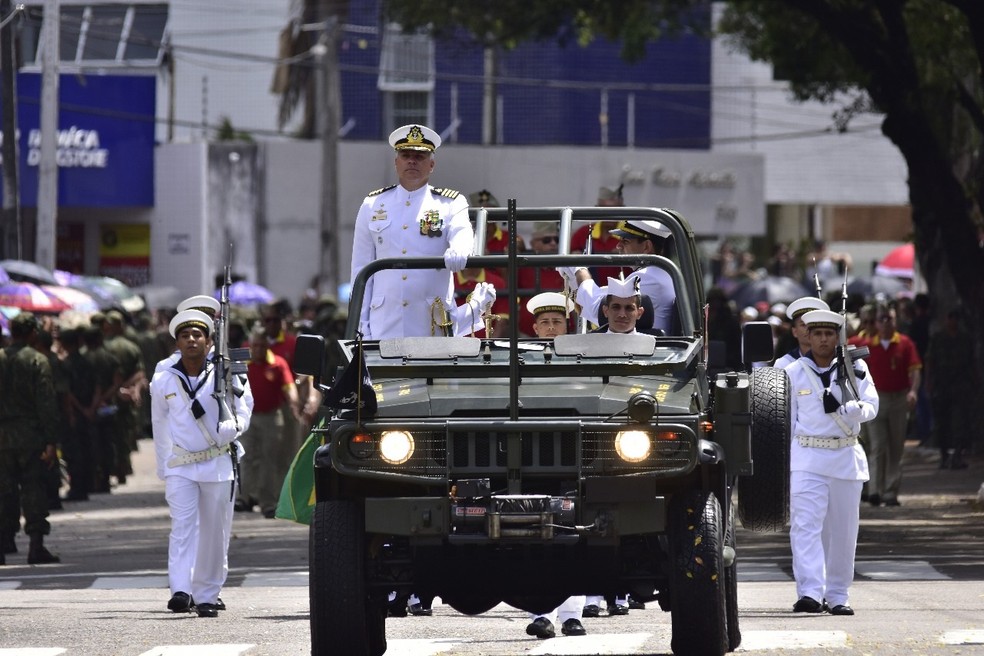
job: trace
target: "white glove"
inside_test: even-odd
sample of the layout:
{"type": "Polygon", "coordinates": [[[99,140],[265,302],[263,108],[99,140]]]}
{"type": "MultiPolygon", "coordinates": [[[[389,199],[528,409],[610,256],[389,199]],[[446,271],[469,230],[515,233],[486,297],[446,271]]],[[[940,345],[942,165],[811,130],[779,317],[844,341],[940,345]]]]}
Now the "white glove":
{"type": "Polygon", "coordinates": [[[490,310],[492,305],[496,299],[496,291],[494,285],[486,282],[482,282],[477,284],[474,290],[468,295],[467,302],[474,303],[479,313],[484,313],[490,310]]]}
{"type": "Polygon", "coordinates": [[[458,253],[449,247],[444,254],[444,260],[446,268],[453,272],[458,272],[465,268],[469,255],[465,253],[458,253]]]}
{"type": "Polygon", "coordinates": [[[564,278],[567,288],[574,290],[578,289],[578,284],[576,274],[577,270],[585,268],[583,267],[562,266],[556,267],[556,271],[564,278]]]}
{"type": "Polygon", "coordinates": [[[849,422],[858,423],[863,419],[863,409],[860,402],[855,400],[851,400],[844,403],[837,409],[837,413],[844,419],[849,422]]]}
{"type": "Polygon", "coordinates": [[[227,419],[229,420],[221,421],[218,425],[218,436],[221,442],[226,443],[230,443],[238,437],[239,431],[235,419],[227,419]]]}

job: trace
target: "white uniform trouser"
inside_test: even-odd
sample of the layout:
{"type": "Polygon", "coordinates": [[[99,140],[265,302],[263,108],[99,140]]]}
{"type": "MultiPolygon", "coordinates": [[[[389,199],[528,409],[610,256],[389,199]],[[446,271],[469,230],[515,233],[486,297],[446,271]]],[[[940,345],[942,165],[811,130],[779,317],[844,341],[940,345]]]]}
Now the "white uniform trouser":
{"type": "Polygon", "coordinates": [[[585,603],[585,596],[581,595],[568,597],[561,605],[549,613],[541,615],[530,614],[530,619],[535,619],[539,617],[544,617],[555,625],[559,623],[562,624],[569,619],[576,619],[580,621],[585,603]]]}
{"type": "Polygon", "coordinates": [[[196,604],[216,602],[227,576],[228,566],[226,557],[231,531],[233,504],[230,498],[230,481],[216,482],[199,482],[171,474],[165,481],[165,494],[171,517],[168,558],[168,574],[171,593],[184,592],[191,594],[196,604]]]}
{"type": "MultiPolygon", "coordinates": [[[[600,595],[587,595],[585,604],[598,606],[600,609],[606,602],[605,597],[600,595]]],[[[615,600],[616,605],[628,605],[628,596],[624,597],[616,597],[615,600]]]]}
{"type": "Polygon", "coordinates": [[[796,582],[798,597],[808,596],[818,601],[826,599],[830,606],[847,605],[849,601],[849,589],[854,577],[854,564],[859,522],[859,506],[862,481],[839,479],[803,471],[792,471],[791,476],[791,517],[790,538],[793,560],[793,571],[796,582]]]}

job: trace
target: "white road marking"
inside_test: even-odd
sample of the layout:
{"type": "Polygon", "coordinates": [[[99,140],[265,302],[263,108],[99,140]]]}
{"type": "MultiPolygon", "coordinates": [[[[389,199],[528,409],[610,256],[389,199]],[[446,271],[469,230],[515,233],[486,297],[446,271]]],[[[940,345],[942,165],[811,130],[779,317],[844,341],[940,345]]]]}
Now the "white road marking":
{"type": "Polygon", "coordinates": [[[590,634],[583,636],[567,637],[561,635],[558,627],[558,638],[539,641],[537,646],[525,653],[538,656],[553,655],[595,655],[636,653],[653,634],[647,633],[612,634],[590,634]]]}
{"type": "Polygon", "coordinates": [[[984,629],[980,630],[959,630],[947,631],[941,636],[940,640],[943,644],[956,645],[984,645],[984,629]]]}
{"type": "Polygon", "coordinates": [[[21,582],[17,580],[4,580],[0,582],[0,590],[14,590],[21,586],[21,582]]]}
{"type": "Polygon", "coordinates": [[[106,590],[125,589],[143,589],[168,588],[168,576],[101,576],[96,578],[89,589],[102,589],[106,590]]]}
{"type": "Polygon", "coordinates": [[[742,642],[736,653],[761,650],[790,649],[828,649],[847,648],[848,633],[842,631],[742,631],[742,642]]]}
{"type": "Polygon", "coordinates": [[[285,571],[283,572],[256,572],[247,574],[241,583],[241,587],[275,587],[279,586],[292,587],[304,587],[308,586],[308,571],[285,571]]]}
{"type": "Polygon", "coordinates": [[[463,642],[468,642],[468,639],[460,639],[449,638],[445,639],[405,639],[387,640],[386,656],[432,656],[450,651],[463,642]]]}
{"type": "Polygon", "coordinates": [[[66,649],[60,648],[0,648],[0,656],[57,656],[66,653],[66,649]]]}
{"type": "Polygon", "coordinates": [[[950,577],[938,571],[926,561],[871,560],[855,562],[855,571],[859,574],[875,580],[904,581],[931,580],[949,580],[950,577]]]}
{"type": "Polygon", "coordinates": [[[782,569],[779,565],[772,563],[744,562],[739,560],[737,565],[738,577],[738,582],[784,582],[792,580],[792,577],[782,569]]]}
{"type": "Polygon", "coordinates": [[[144,652],[139,656],[237,656],[246,652],[256,645],[250,644],[220,644],[216,645],[189,645],[167,646],[156,646],[144,652]]]}

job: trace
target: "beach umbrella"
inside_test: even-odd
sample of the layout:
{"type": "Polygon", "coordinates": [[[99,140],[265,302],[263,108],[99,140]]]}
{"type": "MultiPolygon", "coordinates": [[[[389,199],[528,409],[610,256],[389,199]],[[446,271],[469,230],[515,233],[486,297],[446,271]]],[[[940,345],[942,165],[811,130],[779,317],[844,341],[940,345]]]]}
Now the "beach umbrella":
{"type": "Polygon", "coordinates": [[[732,293],[731,297],[738,307],[753,306],[757,303],[764,302],[771,304],[782,302],[788,303],[801,297],[811,295],[803,285],[794,279],[783,276],[767,276],[747,282],[732,293]]]}
{"type": "Polygon", "coordinates": [[[99,311],[100,307],[92,296],[80,290],[70,287],[58,285],[41,285],[41,289],[50,296],[52,296],[70,305],[71,309],[79,312],[88,313],[93,313],[99,311]]]}
{"type": "Polygon", "coordinates": [[[875,271],[876,275],[911,279],[914,275],[914,265],[915,259],[914,244],[907,243],[893,249],[877,264],[875,271]]]}
{"type": "Polygon", "coordinates": [[[900,294],[910,291],[910,286],[907,280],[895,277],[880,275],[875,275],[869,278],[855,278],[848,283],[847,290],[849,294],[858,294],[863,296],[869,298],[878,294],[882,294],[888,297],[894,297],[900,294]]]}
{"type": "MultiPolygon", "coordinates": [[[[240,306],[252,306],[274,302],[276,297],[270,290],[259,284],[246,281],[238,281],[230,284],[228,294],[230,304],[240,306]]],[[[221,289],[216,289],[213,296],[217,299],[221,299],[221,289]]]]}
{"type": "Polygon", "coordinates": [[[38,313],[59,313],[65,310],[72,309],[70,305],[64,301],[48,294],[39,286],[29,282],[19,282],[11,281],[0,286],[0,306],[14,307],[26,311],[38,313]]]}
{"type": "Polygon", "coordinates": [[[10,279],[17,281],[29,282],[37,284],[50,284],[54,285],[59,284],[53,272],[42,266],[30,261],[22,260],[11,260],[6,260],[0,261],[0,267],[2,267],[10,279]]]}
{"type": "Polygon", "coordinates": [[[115,278],[103,276],[76,276],[72,279],[71,287],[81,290],[94,298],[102,311],[118,307],[131,314],[145,309],[145,301],[129,287],[115,278]]]}

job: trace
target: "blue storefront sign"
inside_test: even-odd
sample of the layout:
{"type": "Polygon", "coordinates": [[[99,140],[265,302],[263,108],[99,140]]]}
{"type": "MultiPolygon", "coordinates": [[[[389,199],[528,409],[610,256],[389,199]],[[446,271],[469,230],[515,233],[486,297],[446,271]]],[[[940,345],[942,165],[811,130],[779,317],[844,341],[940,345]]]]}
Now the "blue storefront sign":
{"type": "MultiPolygon", "coordinates": [[[[154,149],[156,94],[156,79],[152,76],[93,75],[62,75],[60,79],[57,159],[58,165],[58,205],[62,207],[129,207],[154,206],[154,149]]],[[[36,208],[41,139],[40,124],[41,74],[20,73],[17,80],[21,206],[36,208]]]]}

